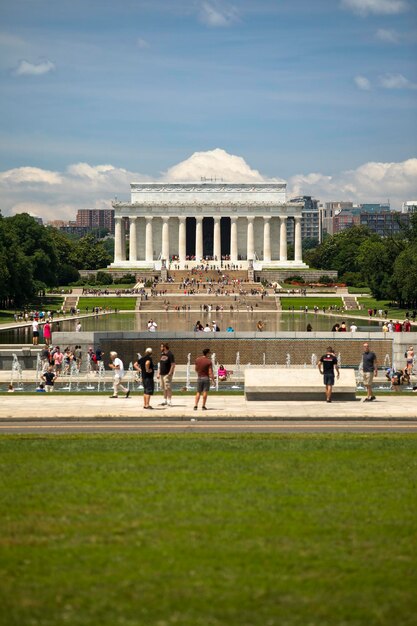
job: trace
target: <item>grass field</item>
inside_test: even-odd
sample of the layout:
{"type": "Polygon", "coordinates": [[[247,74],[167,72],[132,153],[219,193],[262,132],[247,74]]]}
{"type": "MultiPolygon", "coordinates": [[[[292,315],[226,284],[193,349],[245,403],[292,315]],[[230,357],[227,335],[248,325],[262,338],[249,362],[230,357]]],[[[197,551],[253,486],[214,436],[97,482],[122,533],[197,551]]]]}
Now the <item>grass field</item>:
{"type": "Polygon", "coordinates": [[[321,309],[324,307],[336,306],[343,307],[343,300],[339,297],[314,297],[314,294],[309,297],[281,297],[281,305],[283,310],[287,310],[293,307],[295,310],[299,310],[301,306],[302,307],[308,306],[310,310],[317,306],[321,309]]]}
{"type": "Polygon", "coordinates": [[[398,319],[402,322],[405,318],[406,310],[395,307],[392,306],[389,300],[380,301],[373,298],[357,298],[362,308],[361,311],[358,311],[358,314],[364,316],[368,316],[368,308],[377,309],[388,310],[388,319],[398,319]]]}
{"type": "Polygon", "coordinates": [[[80,297],[78,304],[78,308],[84,313],[87,306],[90,312],[92,308],[97,307],[122,310],[135,310],[137,297],[109,297],[103,296],[101,297],[80,297]]]}
{"type": "Polygon", "coordinates": [[[14,314],[19,313],[24,310],[30,311],[31,310],[42,310],[46,311],[48,310],[57,311],[61,308],[63,301],[63,297],[59,296],[46,296],[35,303],[31,303],[24,306],[18,309],[4,309],[0,310],[0,324],[5,323],[14,322],[14,314]]]}
{"type": "Polygon", "coordinates": [[[412,435],[186,435],[0,436],[1,487],[0,584],[0,624],[10,626],[69,624],[73,626],[169,626],[268,626],[413,626],[416,622],[417,600],[417,500],[416,496],[417,437],[412,435]]]}

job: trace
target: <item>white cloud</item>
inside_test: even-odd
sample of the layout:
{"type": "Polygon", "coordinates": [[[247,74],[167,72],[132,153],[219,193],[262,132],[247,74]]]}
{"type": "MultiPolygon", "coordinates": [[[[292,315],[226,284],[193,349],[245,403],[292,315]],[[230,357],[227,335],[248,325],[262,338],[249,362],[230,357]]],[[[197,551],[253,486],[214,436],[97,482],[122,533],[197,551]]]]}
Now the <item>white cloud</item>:
{"type": "Polygon", "coordinates": [[[400,37],[399,39],[399,34],[395,31],[394,30],[384,29],[381,28],[377,30],[376,35],[375,35],[377,39],[385,43],[392,43],[394,44],[399,43],[400,37]]]}
{"type": "Polygon", "coordinates": [[[144,39],[140,37],[136,39],[136,44],[139,49],[145,49],[149,47],[149,43],[144,39]]]}
{"type": "Polygon", "coordinates": [[[202,22],[211,27],[226,27],[230,25],[238,19],[238,12],[236,8],[230,5],[227,5],[217,0],[212,0],[210,1],[203,1],[201,5],[200,14],[200,18],[202,22]]]}
{"type": "Polygon", "coordinates": [[[366,77],[359,75],[354,77],[354,81],[358,89],[366,91],[371,89],[371,85],[370,81],[366,77]]]}
{"type": "Polygon", "coordinates": [[[203,178],[211,178],[222,179],[226,182],[243,182],[245,181],[254,182],[267,180],[258,171],[251,168],[242,157],[229,154],[224,150],[218,148],[213,150],[204,152],[195,152],[192,156],[167,170],[167,172],[163,175],[163,179],[173,182],[199,181],[203,178]]]}
{"type": "Polygon", "coordinates": [[[35,185],[58,185],[62,183],[62,177],[56,172],[55,172],[34,167],[22,167],[16,168],[4,172],[0,172],[0,183],[6,185],[11,185],[9,186],[26,184],[35,185]]]}
{"type": "Polygon", "coordinates": [[[408,3],[404,0],[342,0],[341,3],[343,7],[361,15],[374,14],[392,15],[400,13],[408,9],[408,3]]]}
{"type": "MultiPolygon", "coordinates": [[[[78,208],[109,208],[114,197],[130,200],[130,182],[155,180],[155,178],[110,165],[93,165],[86,163],[71,164],[63,173],[32,167],[15,168],[0,173],[0,190],[3,214],[13,214],[25,211],[47,219],[74,219],[78,208]]],[[[350,200],[355,202],[386,201],[389,197],[394,208],[399,208],[404,200],[417,197],[417,157],[398,163],[368,162],[353,170],[343,171],[332,176],[318,172],[293,175],[288,182],[288,197],[303,195],[312,195],[321,201],[340,200],[350,200]]],[[[204,152],[196,152],[187,159],[170,168],[160,176],[159,180],[176,182],[200,181],[201,177],[222,179],[228,182],[260,182],[270,180],[258,171],[250,167],[242,157],[231,155],[220,148],[204,152]]]]}
{"type": "Polygon", "coordinates": [[[333,176],[317,173],[305,175],[301,174],[291,177],[288,184],[289,194],[295,196],[303,194],[312,195],[324,202],[342,200],[357,202],[381,202],[390,199],[392,208],[400,208],[402,201],[417,196],[417,158],[412,158],[402,162],[368,162],[353,170],[343,171],[333,176]]]}
{"type": "Polygon", "coordinates": [[[412,82],[401,74],[385,74],[379,78],[382,87],[388,89],[417,89],[417,84],[412,82]]]}
{"type": "Polygon", "coordinates": [[[45,74],[55,69],[55,65],[51,61],[47,60],[36,63],[31,63],[25,60],[21,60],[17,68],[15,73],[20,76],[25,75],[31,75],[36,76],[45,74]]]}

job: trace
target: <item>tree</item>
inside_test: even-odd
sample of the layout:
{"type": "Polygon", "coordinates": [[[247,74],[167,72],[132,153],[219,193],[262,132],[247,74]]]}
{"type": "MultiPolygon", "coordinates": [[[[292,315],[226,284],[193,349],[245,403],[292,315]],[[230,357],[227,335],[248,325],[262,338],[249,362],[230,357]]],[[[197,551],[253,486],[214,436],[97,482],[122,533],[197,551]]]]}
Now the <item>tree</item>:
{"type": "Polygon", "coordinates": [[[71,262],[79,269],[90,269],[94,270],[104,268],[111,262],[111,258],[104,247],[102,242],[98,242],[93,235],[87,234],[76,243],[71,255],[71,262]]]}

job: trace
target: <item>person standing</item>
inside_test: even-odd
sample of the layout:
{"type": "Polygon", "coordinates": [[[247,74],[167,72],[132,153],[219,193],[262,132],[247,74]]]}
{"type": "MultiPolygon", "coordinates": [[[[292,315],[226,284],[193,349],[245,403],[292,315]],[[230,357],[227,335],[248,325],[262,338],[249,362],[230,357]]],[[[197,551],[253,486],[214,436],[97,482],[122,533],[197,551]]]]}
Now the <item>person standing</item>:
{"type": "Polygon", "coordinates": [[[113,394],[110,398],[118,398],[118,391],[119,387],[125,393],[125,397],[128,398],[130,394],[130,390],[122,385],[122,381],[124,374],[124,364],[115,351],[111,351],[110,356],[111,362],[108,366],[114,371],[113,394]]]}
{"type": "Polygon", "coordinates": [[[47,370],[42,376],[42,378],[45,383],[45,388],[46,392],[52,392],[54,387],[54,383],[56,378],[56,375],[53,370],[53,367],[54,366],[50,365],[47,370]]]}
{"type": "Polygon", "coordinates": [[[332,347],[328,346],[326,353],[320,359],[318,364],[318,368],[323,377],[325,388],[326,402],[331,403],[332,390],[335,380],[335,370],[336,370],[338,380],[340,375],[337,359],[334,352],[332,347]]]}
{"type": "Polygon", "coordinates": [[[377,398],[372,394],[372,384],[374,376],[376,377],[378,372],[377,367],[377,358],[374,352],[370,351],[368,342],[363,344],[364,350],[362,357],[363,371],[363,380],[367,390],[367,397],[363,400],[366,402],[373,401],[377,398]]]}
{"type": "Polygon", "coordinates": [[[161,353],[159,369],[157,376],[160,380],[164,396],[164,401],[160,404],[163,406],[172,406],[172,379],[176,366],[174,354],[169,349],[169,345],[166,343],[161,343],[161,353]]]}
{"type": "Polygon", "coordinates": [[[43,334],[45,343],[48,347],[51,343],[51,336],[52,338],[51,330],[51,326],[49,321],[47,321],[44,326],[43,329],[43,334]]]}
{"type": "Polygon", "coordinates": [[[206,404],[209,390],[210,388],[210,381],[214,383],[213,368],[212,361],[210,357],[210,349],[206,347],[203,351],[203,355],[198,357],[195,362],[195,370],[197,373],[197,392],[195,398],[194,410],[197,410],[199,401],[202,393],[202,409],[207,410],[206,404]]]}
{"type": "Polygon", "coordinates": [[[144,409],[154,409],[150,405],[150,401],[151,397],[154,393],[154,366],[152,358],[152,348],[147,348],[145,351],[145,355],[140,358],[134,365],[134,367],[137,371],[141,371],[142,381],[144,389],[144,409]]]}
{"type": "Polygon", "coordinates": [[[34,318],[32,324],[32,341],[33,345],[38,345],[39,341],[39,323],[37,318],[34,318]]]}

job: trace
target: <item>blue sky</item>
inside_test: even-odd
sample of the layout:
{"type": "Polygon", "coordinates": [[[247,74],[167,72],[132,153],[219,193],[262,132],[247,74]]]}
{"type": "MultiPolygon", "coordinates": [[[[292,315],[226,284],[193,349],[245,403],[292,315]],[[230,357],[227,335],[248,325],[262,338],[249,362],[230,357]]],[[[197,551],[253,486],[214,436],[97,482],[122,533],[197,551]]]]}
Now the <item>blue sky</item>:
{"type": "Polygon", "coordinates": [[[417,4],[411,0],[213,0],[53,0],[1,0],[0,15],[0,170],[4,172],[26,167],[62,172],[75,163],[104,164],[154,177],[198,151],[220,148],[245,160],[265,176],[286,178],[317,172],[334,177],[370,162],[401,163],[417,156],[417,4]]]}

